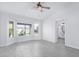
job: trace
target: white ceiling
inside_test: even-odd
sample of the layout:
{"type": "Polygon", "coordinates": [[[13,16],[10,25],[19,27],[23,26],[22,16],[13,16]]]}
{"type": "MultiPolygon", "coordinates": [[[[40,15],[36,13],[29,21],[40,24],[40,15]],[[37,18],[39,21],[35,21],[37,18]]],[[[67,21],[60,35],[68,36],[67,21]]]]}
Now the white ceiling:
{"type": "Polygon", "coordinates": [[[9,2],[5,3],[7,2],[3,3],[5,2],[0,2],[0,10],[5,11],[12,13],[13,13],[25,16],[38,19],[45,19],[58,12],[63,11],[67,11],[64,9],[68,8],[72,7],[70,6],[77,3],[72,3],[68,2],[70,3],[66,2],[62,2],[64,3],[60,2],[61,3],[57,2],[46,2],[46,5],[50,7],[52,9],[47,10],[46,8],[43,12],[41,12],[38,10],[32,7],[34,7],[34,2],[9,2]]]}

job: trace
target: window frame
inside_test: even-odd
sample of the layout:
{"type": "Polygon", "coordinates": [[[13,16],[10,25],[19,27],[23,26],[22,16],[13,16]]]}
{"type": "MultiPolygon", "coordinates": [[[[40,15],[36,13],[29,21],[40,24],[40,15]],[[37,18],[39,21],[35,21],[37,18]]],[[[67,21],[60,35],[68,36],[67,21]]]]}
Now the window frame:
{"type": "MultiPolygon", "coordinates": [[[[21,23],[17,23],[17,25],[23,25],[24,27],[25,32],[24,30],[25,34],[21,36],[27,36],[27,34],[30,35],[31,33],[31,29],[32,25],[31,24],[21,23]],[[26,28],[27,24],[29,27],[29,33],[26,33],[26,28]]],[[[17,35],[19,36],[18,32],[17,35]]],[[[18,26],[17,29],[19,29],[18,26]]]]}
{"type": "Polygon", "coordinates": [[[12,25],[12,35],[11,33],[12,37],[10,37],[10,27],[8,26],[8,31],[9,35],[8,33],[9,36],[7,37],[12,38],[14,37],[14,22],[13,21],[9,21],[9,24],[7,25],[13,24],[12,25]]]}

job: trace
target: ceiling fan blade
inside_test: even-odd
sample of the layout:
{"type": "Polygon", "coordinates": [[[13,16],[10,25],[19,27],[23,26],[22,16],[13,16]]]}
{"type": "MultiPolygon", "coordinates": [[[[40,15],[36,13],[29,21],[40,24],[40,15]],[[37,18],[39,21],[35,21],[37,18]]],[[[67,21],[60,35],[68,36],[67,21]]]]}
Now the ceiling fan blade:
{"type": "Polygon", "coordinates": [[[43,7],[41,8],[50,9],[50,7],[49,7],[43,7]]]}

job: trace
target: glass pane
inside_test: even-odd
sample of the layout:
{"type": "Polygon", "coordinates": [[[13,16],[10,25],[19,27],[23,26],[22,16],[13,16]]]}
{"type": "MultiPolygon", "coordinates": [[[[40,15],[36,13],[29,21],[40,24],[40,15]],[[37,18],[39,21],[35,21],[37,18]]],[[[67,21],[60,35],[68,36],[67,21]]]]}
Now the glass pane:
{"type": "Polygon", "coordinates": [[[30,26],[28,25],[26,25],[26,34],[30,34],[30,26]]]}
{"type": "Polygon", "coordinates": [[[34,24],[34,32],[37,33],[39,32],[39,24],[34,24]]]}
{"type": "Polygon", "coordinates": [[[18,24],[17,27],[20,28],[24,28],[24,25],[18,24]]]}
{"type": "Polygon", "coordinates": [[[11,39],[14,35],[14,25],[12,21],[10,21],[9,24],[9,36],[11,39]]]}
{"type": "Polygon", "coordinates": [[[17,23],[17,32],[18,36],[22,36],[27,35],[27,37],[30,33],[31,26],[27,24],[19,23],[17,23]]]}
{"type": "Polygon", "coordinates": [[[22,25],[18,24],[17,27],[17,32],[18,36],[22,36],[25,35],[25,29],[24,25],[22,25]]]}

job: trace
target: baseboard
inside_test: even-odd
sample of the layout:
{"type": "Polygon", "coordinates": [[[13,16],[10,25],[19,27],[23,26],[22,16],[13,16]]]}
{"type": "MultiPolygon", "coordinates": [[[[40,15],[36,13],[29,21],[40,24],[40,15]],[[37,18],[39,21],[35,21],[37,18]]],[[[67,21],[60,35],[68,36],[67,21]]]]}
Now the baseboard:
{"type": "Polygon", "coordinates": [[[72,48],[79,49],[79,47],[77,46],[72,45],[68,44],[65,44],[66,47],[71,47],[72,48]]]}
{"type": "MultiPolygon", "coordinates": [[[[31,39],[29,40],[25,40],[19,41],[9,42],[5,44],[0,44],[0,47],[8,46],[12,44],[23,42],[33,40],[37,40],[35,39],[31,39]]],[[[41,40],[40,38],[39,40],[41,40]]]]}

